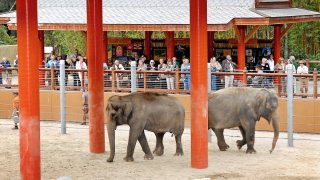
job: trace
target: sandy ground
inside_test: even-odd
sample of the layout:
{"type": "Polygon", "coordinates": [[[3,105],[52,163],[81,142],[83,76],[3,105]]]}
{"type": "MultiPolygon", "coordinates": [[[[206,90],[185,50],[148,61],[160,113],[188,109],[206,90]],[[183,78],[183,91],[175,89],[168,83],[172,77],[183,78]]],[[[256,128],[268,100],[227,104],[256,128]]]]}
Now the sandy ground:
{"type": "MultiPolygon", "coordinates": [[[[155,157],[154,160],[143,160],[143,153],[139,144],[137,144],[134,156],[136,161],[129,163],[122,160],[125,155],[129,129],[127,126],[118,127],[116,134],[116,155],[113,163],[107,163],[106,160],[109,154],[109,149],[107,134],[106,137],[106,153],[102,154],[93,154],[89,153],[88,133],[88,126],[82,126],[78,124],[69,123],[67,126],[67,135],[60,135],[60,127],[58,122],[41,122],[41,167],[42,179],[58,179],[59,177],[66,176],[75,179],[85,180],[94,179],[161,179],[169,180],[200,179],[288,179],[301,180],[320,179],[320,134],[295,134],[294,148],[287,147],[287,134],[281,133],[276,149],[271,155],[268,151],[271,147],[273,133],[267,132],[257,132],[255,148],[258,154],[246,154],[245,149],[237,150],[235,141],[240,138],[240,132],[236,130],[225,130],[226,141],[230,146],[229,150],[225,152],[219,151],[217,146],[215,137],[213,135],[213,143],[210,143],[208,152],[209,166],[207,169],[195,169],[191,168],[190,135],[190,129],[186,128],[182,141],[185,155],[181,157],[177,157],[173,156],[175,149],[175,143],[174,138],[167,134],[164,141],[165,151],[164,155],[160,157],[155,157]]],[[[0,180],[15,179],[20,179],[19,170],[19,131],[11,130],[12,126],[11,120],[0,120],[0,180]]],[[[151,149],[155,148],[155,138],[153,133],[146,133],[151,149]]]]}

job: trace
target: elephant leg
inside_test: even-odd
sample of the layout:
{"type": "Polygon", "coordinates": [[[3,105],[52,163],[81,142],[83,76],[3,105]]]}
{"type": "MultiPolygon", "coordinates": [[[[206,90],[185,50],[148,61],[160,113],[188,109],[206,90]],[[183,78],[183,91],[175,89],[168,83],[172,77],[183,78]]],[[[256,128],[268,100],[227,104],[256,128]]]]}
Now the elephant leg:
{"type": "Polygon", "coordinates": [[[217,143],[220,150],[221,151],[227,151],[225,150],[229,148],[229,146],[230,145],[226,144],[223,133],[224,131],[224,129],[213,129],[214,132],[217,138],[217,143]]]}
{"type": "Polygon", "coordinates": [[[175,156],[182,156],[183,155],[183,151],[182,147],[181,138],[182,134],[179,134],[175,136],[176,144],[176,151],[175,156]]]}
{"type": "Polygon", "coordinates": [[[163,139],[165,133],[155,133],[156,137],[156,146],[153,152],[155,154],[158,156],[164,155],[163,154],[164,152],[163,139]]]}
{"type": "Polygon", "coordinates": [[[144,159],[147,160],[152,160],[154,158],[149,147],[144,131],[143,131],[139,137],[138,136],[138,140],[141,146],[143,151],[145,154],[144,159]]]}
{"type": "Polygon", "coordinates": [[[236,141],[238,149],[240,150],[241,149],[243,145],[247,144],[246,137],[246,132],[242,126],[239,126],[239,128],[241,132],[243,139],[242,140],[238,140],[236,141]]]}
{"type": "Polygon", "coordinates": [[[133,155],[135,147],[137,141],[139,136],[141,135],[143,131],[143,127],[135,128],[134,129],[130,127],[129,137],[127,149],[127,154],[125,158],[123,159],[128,162],[133,161],[134,161],[133,155]]]}
{"type": "Polygon", "coordinates": [[[246,134],[247,148],[246,153],[251,153],[249,154],[256,153],[255,149],[254,148],[255,132],[255,122],[253,123],[249,123],[248,129],[246,130],[246,134]]]}

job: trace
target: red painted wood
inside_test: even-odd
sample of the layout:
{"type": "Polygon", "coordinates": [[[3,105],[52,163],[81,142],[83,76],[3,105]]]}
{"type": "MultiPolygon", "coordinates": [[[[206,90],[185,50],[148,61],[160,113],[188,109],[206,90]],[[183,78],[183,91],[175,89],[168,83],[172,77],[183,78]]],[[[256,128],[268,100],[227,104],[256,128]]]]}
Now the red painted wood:
{"type": "Polygon", "coordinates": [[[238,68],[239,70],[243,70],[245,67],[245,34],[246,26],[239,26],[237,27],[239,32],[238,43],[238,49],[237,53],[238,59],[238,68]]]}
{"type": "Polygon", "coordinates": [[[39,42],[38,37],[37,3],[37,0],[17,0],[17,28],[18,40],[19,72],[18,76],[19,80],[20,115],[20,122],[19,126],[20,130],[20,178],[26,180],[37,180],[41,179],[40,156],[40,130],[39,85],[38,81],[39,75],[38,67],[39,63],[34,63],[39,61],[39,45],[35,45],[35,42],[39,42]]]}
{"type": "Polygon", "coordinates": [[[151,56],[151,36],[152,32],[150,31],[145,31],[145,35],[144,46],[144,53],[146,57],[146,59],[147,59],[149,60],[151,56]]]}
{"type": "Polygon", "coordinates": [[[281,29],[282,25],[275,25],[274,28],[274,58],[275,64],[276,64],[281,56],[281,29]]]}
{"type": "Polygon", "coordinates": [[[103,61],[108,64],[108,44],[107,31],[104,31],[103,34],[103,49],[102,53],[103,51],[103,55],[102,58],[103,56],[103,61]]]}
{"type": "Polygon", "coordinates": [[[167,59],[173,59],[171,58],[175,56],[174,51],[174,33],[173,31],[170,31],[166,32],[166,37],[167,53],[167,59]]]}
{"type": "Polygon", "coordinates": [[[208,49],[207,28],[207,0],[190,0],[190,35],[191,69],[191,137],[191,166],[194,168],[208,168],[208,97],[207,68],[208,49]]]}
{"type": "Polygon", "coordinates": [[[87,0],[87,46],[88,68],[88,89],[89,97],[88,95],[89,109],[89,130],[90,152],[95,153],[105,153],[104,118],[104,105],[103,72],[103,42],[100,40],[103,38],[102,23],[102,0],[87,0]]]}

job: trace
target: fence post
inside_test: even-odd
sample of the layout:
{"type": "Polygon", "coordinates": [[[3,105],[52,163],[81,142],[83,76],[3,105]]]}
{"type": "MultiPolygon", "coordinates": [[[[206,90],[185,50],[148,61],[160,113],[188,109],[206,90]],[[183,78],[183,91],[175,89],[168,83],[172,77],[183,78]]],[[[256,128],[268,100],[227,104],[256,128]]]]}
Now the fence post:
{"type": "Polygon", "coordinates": [[[180,76],[179,71],[176,70],[175,73],[175,89],[176,93],[179,93],[180,85],[180,81],[179,74],[180,76]]]}
{"type": "Polygon", "coordinates": [[[288,110],[287,108],[288,115],[287,113],[288,119],[288,145],[289,147],[293,147],[293,84],[294,86],[293,77],[293,65],[291,64],[289,65],[288,63],[287,68],[287,106],[288,110]]]}
{"type": "Polygon", "coordinates": [[[136,61],[131,61],[131,91],[132,93],[137,91],[136,88],[137,81],[136,78],[137,80],[136,65],[136,61]]]}
{"type": "Polygon", "coordinates": [[[50,74],[51,72],[51,90],[54,90],[55,88],[55,80],[54,79],[55,77],[54,72],[55,74],[54,70],[54,66],[52,64],[51,70],[50,74]]]}
{"type": "Polygon", "coordinates": [[[313,75],[313,95],[314,99],[317,99],[317,77],[318,73],[317,68],[314,68],[313,75]]]}
{"type": "Polygon", "coordinates": [[[146,92],[147,86],[147,73],[145,70],[143,73],[144,82],[143,80],[144,86],[144,92],[146,92]]]}
{"type": "Polygon", "coordinates": [[[81,71],[81,77],[82,79],[81,84],[81,88],[84,89],[85,76],[84,75],[85,72],[83,71],[81,71]]]}
{"type": "Polygon", "coordinates": [[[111,76],[112,81],[111,85],[112,83],[111,91],[114,92],[115,92],[115,80],[116,76],[115,78],[115,72],[113,68],[111,74],[112,78],[111,76]]]}
{"type": "Polygon", "coordinates": [[[66,105],[65,92],[65,60],[60,60],[60,110],[61,128],[61,134],[66,134],[66,113],[65,109],[66,105]]]}
{"type": "MultiPolygon", "coordinates": [[[[278,91],[277,94],[278,92],[278,97],[281,97],[282,81],[282,80],[281,76],[277,75],[276,77],[278,82],[278,91]]],[[[279,72],[278,73],[279,75],[279,72]]]]}
{"type": "Polygon", "coordinates": [[[247,70],[245,66],[243,73],[243,86],[247,86],[247,70]]]}
{"type": "MultiPolygon", "coordinates": [[[[211,90],[211,63],[208,63],[207,66],[208,82],[208,94],[210,94],[211,90]]],[[[212,133],[211,129],[208,129],[208,143],[212,143],[212,133]]]]}

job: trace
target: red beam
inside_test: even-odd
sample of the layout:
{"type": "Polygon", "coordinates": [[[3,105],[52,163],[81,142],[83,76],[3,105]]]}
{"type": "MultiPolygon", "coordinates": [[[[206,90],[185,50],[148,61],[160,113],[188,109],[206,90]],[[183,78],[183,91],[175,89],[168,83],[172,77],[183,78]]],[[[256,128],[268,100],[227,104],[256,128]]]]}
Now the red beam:
{"type": "Polygon", "coordinates": [[[167,59],[170,59],[175,56],[174,51],[174,32],[172,31],[168,31],[170,32],[166,32],[166,38],[167,54],[167,59]]]}
{"type": "Polygon", "coordinates": [[[89,128],[90,152],[95,153],[105,153],[104,118],[104,104],[103,71],[103,42],[100,40],[103,38],[102,21],[102,0],[87,0],[87,22],[88,26],[87,31],[87,44],[88,70],[88,90],[89,94],[88,98],[89,104],[89,121],[90,119],[89,128]]]}
{"type": "Polygon", "coordinates": [[[237,50],[238,58],[238,69],[243,70],[245,66],[245,36],[246,26],[238,26],[237,28],[239,33],[238,42],[238,52],[237,50]]]}
{"type": "Polygon", "coordinates": [[[145,31],[145,35],[144,48],[144,53],[147,59],[149,60],[151,56],[150,57],[151,51],[151,36],[152,32],[150,31],[145,31]]]}
{"type": "Polygon", "coordinates": [[[208,60],[214,56],[214,48],[213,50],[214,46],[214,41],[213,43],[214,39],[214,32],[212,31],[208,31],[208,60]]]}
{"type": "Polygon", "coordinates": [[[35,80],[39,79],[38,65],[39,65],[38,61],[39,56],[38,33],[37,6],[37,0],[17,0],[17,20],[18,28],[17,26],[18,42],[19,72],[18,76],[19,80],[20,113],[20,179],[28,179],[37,180],[41,178],[40,157],[40,119],[39,96],[39,83],[35,83],[35,80]]]}
{"type": "Polygon", "coordinates": [[[194,168],[208,168],[208,99],[207,68],[206,64],[207,64],[208,51],[207,46],[208,42],[207,35],[207,0],[190,0],[190,35],[191,69],[191,137],[191,166],[194,168]]]}
{"type": "Polygon", "coordinates": [[[104,31],[103,34],[103,54],[102,58],[105,63],[108,63],[108,42],[107,31],[104,31]]]}
{"type": "Polygon", "coordinates": [[[281,29],[282,25],[275,25],[274,28],[274,58],[275,64],[276,64],[281,56],[281,29]]]}

